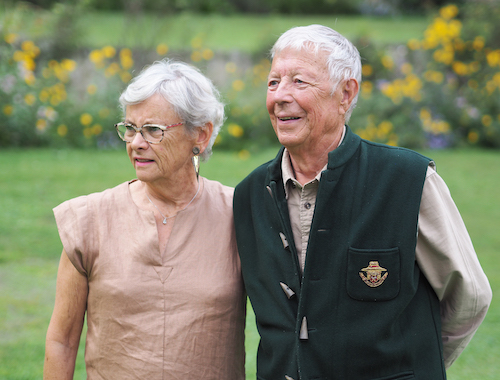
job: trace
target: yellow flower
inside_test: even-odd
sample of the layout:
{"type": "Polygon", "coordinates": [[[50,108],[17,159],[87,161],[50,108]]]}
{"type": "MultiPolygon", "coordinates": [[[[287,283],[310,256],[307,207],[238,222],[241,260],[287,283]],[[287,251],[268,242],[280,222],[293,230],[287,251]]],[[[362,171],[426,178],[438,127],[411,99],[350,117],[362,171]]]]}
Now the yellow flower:
{"type": "Polygon", "coordinates": [[[394,64],[394,62],[392,58],[388,56],[383,56],[381,60],[382,64],[386,69],[390,70],[393,68],[394,64]]]}
{"type": "Polygon", "coordinates": [[[30,94],[25,95],[24,99],[25,103],[29,106],[31,106],[35,103],[36,99],[36,98],[33,94],[29,93],[30,94]]]}
{"type": "Polygon", "coordinates": [[[213,58],[214,54],[212,50],[207,48],[208,49],[204,49],[202,53],[202,56],[204,60],[211,60],[213,58]]]}
{"type": "Polygon", "coordinates": [[[362,66],[362,75],[364,76],[368,76],[372,75],[373,71],[373,67],[371,65],[367,64],[363,65],[362,66]]]}
{"type": "Polygon", "coordinates": [[[57,134],[62,137],[63,137],[67,134],[68,130],[67,126],[63,124],[62,124],[57,127],[57,134]]]}
{"type": "Polygon", "coordinates": [[[25,53],[21,51],[17,50],[16,50],[13,55],[13,57],[14,61],[19,62],[23,61],[25,58],[25,53]]]}
{"type": "Polygon", "coordinates": [[[372,93],[373,89],[373,83],[370,81],[365,81],[361,83],[361,94],[364,98],[368,98],[372,93]]]}
{"type": "Polygon", "coordinates": [[[127,70],[133,67],[133,61],[131,49],[125,48],[120,51],[120,58],[121,66],[126,70],[127,70]]]}
{"type": "Polygon", "coordinates": [[[194,62],[200,62],[202,59],[202,55],[200,51],[196,50],[192,52],[191,56],[191,60],[194,62]]]}
{"type": "Polygon", "coordinates": [[[38,119],[36,123],[36,128],[40,131],[44,131],[47,127],[47,121],[44,119],[38,119]]]}
{"type": "Polygon", "coordinates": [[[421,44],[420,43],[417,39],[410,39],[407,44],[408,48],[411,50],[416,50],[420,49],[421,44]]]}
{"type": "Polygon", "coordinates": [[[397,146],[398,144],[398,138],[396,134],[391,134],[387,142],[387,145],[393,146],[397,146]]]}
{"type": "Polygon", "coordinates": [[[123,83],[127,83],[132,79],[132,75],[129,72],[123,71],[121,72],[120,73],[120,77],[123,83]]]}
{"type": "Polygon", "coordinates": [[[34,71],[36,67],[36,65],[35,61],[31,58],[26,58],[23,63],[23,67],[27,70],[30,71],[34,71]]]}
{"type": "Polygon", "coordinates": [[[90,95],[94,95],[97,91],[97,86],[93,84],[89,84],[91,85],[88,85],[87,89],[87,93],[90,95]]]}
{"type": "Polygon", "coordinates": [[[76,67],[76,63],[74,60],[68,59],[63,59],[61,62],[61,67],[65,70],[71,72],[72,70],[73,72],[76,67]]]}
{"type": "Polygon", "coordinates": [[[57,112],[53,109],[55,108],[50,107],[46,107],[45,112],[45,117],[50,120],[54,120],[57,114],[57,112]]]}
{"type": "Polygon", "coordinates": [[[475,130],[471,130],[468,134],[467,139],[468,137],[469,142],[473,143],[473,144],[477,143],[479,139],[479,135],[475,130]]]}
{"type": "Polygon", "coordinates": [[[237,124],[233,123],[230,123],[228,127],[228,133],[234,137],[238,138],[242,136],[243,136],[244,132],[243,128],[237,124]]]}
{"type": "Polygon", "coordinates": [[[378,132],[380,136],[384,137],[389,134],[392,130],[393,128],[393,124],[389,121],[383,121],[379,124],[378,128],[378,132]]]}
{"type": "Polygon", "coordinates": [[[100,124],[96,124],[92,126],[92,132],[94,135],[98,135],[102,133],[102,126],[100,124]]]}
{"type": "Polygon", "coordinates": [[[452,68],[454,72],[458,75],[463,76],[465,76],[469,74],[468,65],[461,62],[457,61],[453,63],[452,68]]]}
{"type": "Polygon", "coordinates": [[[108,45],[104,47],[103,46],[102,51],[103,55],[107,58],[111,58],[115,56],[116,52],[116,49],[113,47],[108,45]]]}
{"type": "Polygon", "coordinates": [[[18,36],[16,34],[12,33],[8,33],[4,38],[5,42],[9,44],[12,44],[16,41],[18,36]]]}
{"type": "Polygon", "coordinates": [[[472,61],[468,66],[469,71],[470,73],[474,73],[479,71],[481,67],[481,64],[477,61],[472,61]]]}
{"type": "Polygon", "coordinates": [[[112,63],[106,68],[105,72],[105,76],[107,77],[111,77],[115,75],[121,71],[120,66],[115,62],[113,63],[112,63]]]}
{"type": "Polygon", "coordinates": [[[103,62],[105,58],[105,57],[102,51],[100,50],[92,50],[89,55],[89,59],[98,67],[103,67],[104,63],[103,62]]]}
{"type": "Polygon", "coordinates": [[[8,116],[12,115],[14,109],[12,105],[6,105],[3,107],[3,111],[4,115],[8,116]]]}
{"type": "Polygon", "coordinates": [[[245,161],[243,160],[248,160],[250,157],[250,152],[248,150],[244,149],[238,152],[238,157],[239,159],[245,161]]]}
{"type": "Polygon", "coordinates": [[[31,86],[36,82],[36,79],[33,73],[34,72],[27,72],[24,77],[25,83],[31,86]]]}
{"type": "Polygon", "coordinates": [[[473,48],[478,51],[480,51],[485,45],[485,41],[484,37],[480,36],[478,36],[474,39],[473,44],[473,48]]]}
{"type": "Polygon", "coordinates": [[[406,75],[408,75],[412,72],[413,68],[411,64],[408,63],[404,63],[401,67],[401,72],[406,75]]]}
{"type": "Polygon", "coordinates": [[[486,56],[488,64],[491,67],[498,66],[496,65],[500,66],[500,50],[497,49],[488,53],[486,56]]]}
{"type": "Polygon", "coordinates": [[[48,89],[46,88],[45,88],[40,91],[39,96],[40,101],[44,103],[48,101],[50,97],[50,93],[48,89]]]}
{"type": "Polygon", "coordinates": [[[489,115],[484,115],[481,120],[483,125],[487,127],[490,127],[493,121],[492,117],[489,115]]]}
{"type": "Polygon", "coordinates": [[[21,45],[21,49],[25,51],[30,57],[34,58],[39,55],[40,51],[40,50],[34,43],[34,42],[27,40],[28,41],[24,41],[21,45]]]}
{"type": "Polygon", "coordinates": [[[444,19],[449,20],[457,16],[459,11],[457,6],[452,4],[450,4],[440,9],[439,13],[444,19]]]}
{"type": "Polygon", "coordinates": [[[232,88],[236,91],[242,91],[244,89],[245,85],[245,84],[242,80],[236,79],[232,84],[232,88]]]}
{"type": "Polygon", "coordinates": [[[494,84],[499,87],[500,87],[500,72],[497,72],[493,77],[492,79],[494,84]]]}
{"type": "Polygon", "coordinates": [[[85,113],[80,116],[80,123],[85,126],[87,126],[91,124],[93,119],[92,115],[88,114],[90,113],[85,113]]]}
{"type": "Polygon", "coordinates": [[[166,55],[169,49],[167,45],[162,43],[156,47],[156,51],[158,55],[166,55]]]}
{"type": "Polygon", "coordinates": [[[429,70],[424,73],[424,79],[429,82],[433,82],[439,84],[443,82],[444,78],[444,77],[443,73],[439,71],[429,70]]]}

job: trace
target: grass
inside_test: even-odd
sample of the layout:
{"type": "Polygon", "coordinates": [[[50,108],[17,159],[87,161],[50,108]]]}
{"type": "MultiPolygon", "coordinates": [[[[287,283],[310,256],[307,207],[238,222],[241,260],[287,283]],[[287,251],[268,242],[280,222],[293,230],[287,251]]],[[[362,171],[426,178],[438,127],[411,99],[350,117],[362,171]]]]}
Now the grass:
{"type": "MultiPolygon", "coordinates": [[[[412,38],[422,38],[428,23],[428,18],[407,16],[391,17],[368,17],[338,15],[310,16],[260,15],[244,15],[238,14],[226,16],[217,14],[203,15],[184,13],[175,15],[144,13],[133,15],[119,12],[89,11],[78,16],[76,26],[79,31],[79,45],[83,48],[100,48],[106,45],[118,47],[138,48],[144,50],[154,50],[158,44],[164,43],[172,50],[192,50],[191,42],[195,38],[201,39],[203,46],[221,52],[236,51],[253,54],[268,49],[281,33],[294,26],[314,24],[322,24],[333,28],[351,39],[366,37],[380,44],[405,43],[412,38]]],[[[36,40],[51,33],[50,12],[33,12],[29,10],[13,12],[7,7],[0,17],[0,24],[5,24],[9,31],[26,35],[36,40]]]]}
{"type": "Polygon", "coordinates": [[[88,25],[91,25],[83,39],[84,44],[93,47],[102,47],[103,43],[115,46],[128,46],[155,47],[160,43],[165,43],[174,50],[189,47],[193,37],[201,37],[206,47],[215,47],[222,52],[235,50],[252,53],[271,45],[281,33],[294,26],[314,24],[321,24],[332,27],[349,38],[368,36],[372,39],[381,43],[404,43],[412,38],[420,38],[427,25],[427,18],[407,17],[391,18],[389,24],[386,18],[345,16],[341,15],[293,17],[286,17],[279,15],[233,15],[229,16],[215,15],[204,16],[189,14],[182,14],[178,16],[172,16],[145,14],[128,18],[116,13],[94,12],[83,16],[82,20],[88,25]]]}
{"type": "MultiPolygon", "coordinates": [[[[62,201],[80,195],[102,190],[134,177],[134,173],[124,151],[104,151],[46,150],[9,150],[0,152],[0,168],[3,178],[0,184],[0,208],[2,215],[0,219],[0,379],[11,380],[41,379],[43,364],[45,334],[53,306],[57,265],[61,249],[51,209],[62,201]]],[[[479,257],[493,287],[494,301],[487,317],[470,345],[448,372],[450,380],[480,379],[487,380],[497,379],[500,333],[500,275],[500,264],[497,253],[500,242],[498,231],[500,192],[500,178],[497,174],[500,161],[500,153],[495,151],[461,150],[424,152],[436,160],[440,174],[446,181],[467,225],[479,257]]],[[[248,160],[241,160],[236,153],[217,151],[208,163],[202,165],[201,174],[231,186],[235,185],[257,165],[274,157],[276,149],[253,154],[248,160]]],[[[255,352],[258,338],[250,309],[247,328],[247,379],[255,378],[255,352]]],[[[82,342],[75,379],[85,379],[82,342]]]]}

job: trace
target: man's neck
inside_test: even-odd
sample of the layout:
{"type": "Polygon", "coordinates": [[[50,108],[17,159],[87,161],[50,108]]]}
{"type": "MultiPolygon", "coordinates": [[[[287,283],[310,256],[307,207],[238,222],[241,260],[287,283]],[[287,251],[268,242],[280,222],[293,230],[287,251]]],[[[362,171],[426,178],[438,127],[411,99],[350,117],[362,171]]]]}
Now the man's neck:
{"type": "Polygon", "coordinates": [[[315,149],[299,147],[297,148],[287,149],[289,153],[292,167],[295,175],[295,179],[302,185],[306,184],[315,178],[323,169],[328,162],[328,153],[337,148],[341,143],[345,134],[345,126],[341,134],[329,144],[315,149]]]}

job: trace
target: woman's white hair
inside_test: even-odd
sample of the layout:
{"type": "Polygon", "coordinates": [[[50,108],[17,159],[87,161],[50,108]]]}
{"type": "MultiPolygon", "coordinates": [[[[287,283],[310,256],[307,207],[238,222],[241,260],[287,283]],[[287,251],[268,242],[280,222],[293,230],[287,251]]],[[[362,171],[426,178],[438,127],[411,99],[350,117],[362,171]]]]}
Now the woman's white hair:
{"type": "MultiPolygon", "coordinates": [[[[321,50],[327,52],[328,56],[327,60],[327,64],[332,85],[332,93],[334,93],[338,85],[343,81],[354,77],[360,84],[362,77],[362,70],[360,54],[357,49],[352,43],[339,33],[328,27],[314,24],[314,25],[295,27],[282,34],[271,49],[271,57],[273,58],[282,51],[286,49],[293,49],[297,50],[310,49],[316,54],[321,50]]],[[[353,100],[345,118],[347,123],[357,102],[359,92],[353,100]]]]}
{"type": "Polygon", "coordinates": [[[213,132],[208,145],[204,152],[199,155],[205,161],[210,157],[215,140],[224,121],[224,105],[219,92],[210,80],[196,68],[185,63],[169,60],[160,60],[145,68],[138,76],[134,78],[118,99],[124,113],[127,106],[140,103],[159,93],[172,107],[174,111],[181,118],[188,133],[194,132],[198,127],[202,127],[209,122],[213,122],[213,132]]]}

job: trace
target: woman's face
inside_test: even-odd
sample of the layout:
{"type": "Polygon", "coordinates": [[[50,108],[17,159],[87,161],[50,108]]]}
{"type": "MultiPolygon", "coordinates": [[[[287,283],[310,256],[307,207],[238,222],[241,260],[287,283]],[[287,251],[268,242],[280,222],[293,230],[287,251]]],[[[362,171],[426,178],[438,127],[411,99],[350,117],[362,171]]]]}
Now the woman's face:
{"type": "MultiPolygon", "coordinates": [[[[167,179],[183,180],[183,176],[193,175],[194,171],[191,159],[193,155],[192,150],[194,146],[200,146],[197,142],[199,133],[191,135],[186,132],[184,125],[165,129],[163,140],[157,144],[151,144],[144,140],[140,133],[136,133],[133,141],[127,144],[127,153],[136,171],[136,175],[139,180],[150,183],[167,179]]],[[[155,94],[144,102],[126,107],[126,113],[125,122],[132,124],[139,128],[146,124],[157,124],[165,126],[183,122],[170,105],[160,94],[155,94]]]]}

